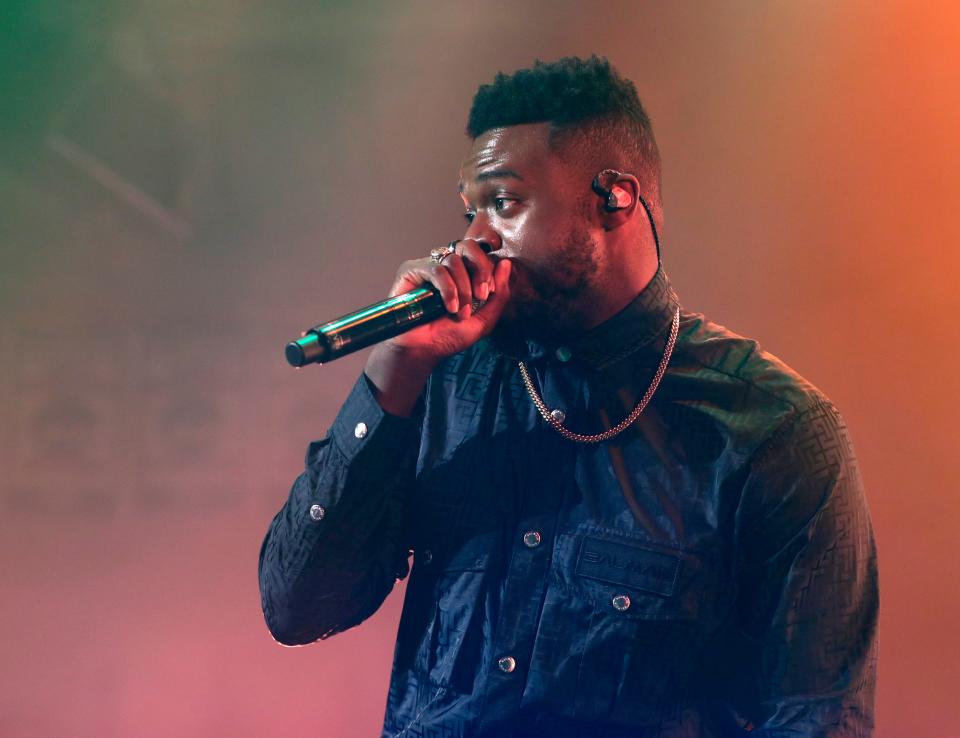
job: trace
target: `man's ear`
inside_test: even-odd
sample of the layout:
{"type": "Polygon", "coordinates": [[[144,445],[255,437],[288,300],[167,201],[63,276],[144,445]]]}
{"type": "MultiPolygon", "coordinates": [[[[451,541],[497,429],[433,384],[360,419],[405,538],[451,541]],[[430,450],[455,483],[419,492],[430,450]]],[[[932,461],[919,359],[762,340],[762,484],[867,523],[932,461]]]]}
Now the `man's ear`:
{"type": "Polygon", "coordinates": [[[594,179],[592,183],[592,190],[602,198],[600,205],[600,218],[605,230],[612,230],[621,226],[632,218],[639,201],[639,182],[635,176],[610,169],[606,169],[600,172],[594,179]]]}

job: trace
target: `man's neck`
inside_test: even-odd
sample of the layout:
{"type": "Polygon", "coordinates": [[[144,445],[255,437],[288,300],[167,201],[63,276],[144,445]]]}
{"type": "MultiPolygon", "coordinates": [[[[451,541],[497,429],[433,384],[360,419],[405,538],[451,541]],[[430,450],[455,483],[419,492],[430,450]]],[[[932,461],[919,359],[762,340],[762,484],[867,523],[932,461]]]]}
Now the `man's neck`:
{"type": "Polygon", "coordinates": [[[557,360],[590,369],[597,369],[612,365],[627,356],[633,355],[645,362],[660,355],[662,346],[656,345],[657,339],[665,337],[679,302],[664,271],[659,268],[642,288],[616,312],[587,330],[569,331],[550,331],[550,337],[526,338],[495,332],[491,337],[496,348],[509,357],[533,362],[557,360]]]}
{"type": "Polygon", "coordinates": [[[585,313],[578,322],[581,334],[589,331],[600,325],[619,313],[637,297],[650,283],[657,273],[659,265],[656,259],[646,259],[635,268],[617,272],[607,270],[607,278],[598,285],[584,301],[585,313]]]}

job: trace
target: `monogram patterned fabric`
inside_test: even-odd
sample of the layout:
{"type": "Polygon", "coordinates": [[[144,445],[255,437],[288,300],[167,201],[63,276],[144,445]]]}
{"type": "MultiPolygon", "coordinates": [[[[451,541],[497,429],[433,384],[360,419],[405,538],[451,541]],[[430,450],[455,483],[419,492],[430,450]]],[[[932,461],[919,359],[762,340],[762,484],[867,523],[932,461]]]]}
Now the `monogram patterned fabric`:
{"type": "Polygon", "coordinates": [[[539,418],[518,374],[515,358],[527,360],[548,407],[563,409],[567,427],[583,433],[597,433],[619,422],[642,396],[662,355],[677,299],[662,269],[629,307],[563,350],[531,343],[510,349],[485,341],[443,363],[432,375],[414,419],[392,417],[380,410],[365,376],[359,379],[325,439],[309,445],[305,468],[267,533],[259,558],[262,605],[271,634],[282,643],[308,643],[357,625],[375,611],[400,577],[410,576],[397,640],[383,736],[430,738],[505,736],[689,738],[719,736],[866,736],[872,733],[878,599],[875,541],[852,448],[840,415],[821,393],[757,344],[684,310],[674,356],[653,400],[635,425],[601,445],[566,442],[539,418]]]}

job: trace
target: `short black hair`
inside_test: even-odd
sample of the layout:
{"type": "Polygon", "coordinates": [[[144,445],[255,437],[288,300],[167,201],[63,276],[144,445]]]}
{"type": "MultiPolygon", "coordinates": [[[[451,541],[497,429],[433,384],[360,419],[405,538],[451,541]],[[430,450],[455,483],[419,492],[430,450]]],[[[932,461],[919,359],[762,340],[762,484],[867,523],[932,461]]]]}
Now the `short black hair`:
{"type": "Polygon", "coordinates": [[[473,99],[466,130],[468,135],[474,139],[490,129],[530,123],[550,123],[551,146],[564,148],[596,169],[613,168],[630,172],[637,177],[655,209],[659,210],[660,194],[660,158],[649,117],[642,106],[633,83],[620,75],[606,58],[594,55],[589,58],[567,57],[548,63],[536,59],[532,67],[518,70],[511,74],[498,73],[492,84],[481,85],[473,99]]]}

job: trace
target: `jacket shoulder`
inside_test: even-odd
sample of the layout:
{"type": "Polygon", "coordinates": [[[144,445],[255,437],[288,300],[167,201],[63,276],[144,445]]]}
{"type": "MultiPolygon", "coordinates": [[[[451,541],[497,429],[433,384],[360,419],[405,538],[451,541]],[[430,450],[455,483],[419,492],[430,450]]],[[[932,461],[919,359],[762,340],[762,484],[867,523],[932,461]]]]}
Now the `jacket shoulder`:
{"type": "Polygon", "coordinates": [[[826,408],[839,418],[839,414],[826,394],[777,356],[763,349],[758,341],[738,334],[698,313],[684,313],[676,353],[677,359],[675,367],[680,377],[690,377],[690,394],[713,406],[713,412],[726,421],[732,432],[743,430],[743,444],[755,448],[775,432],[819,408],[826,408]]]}

